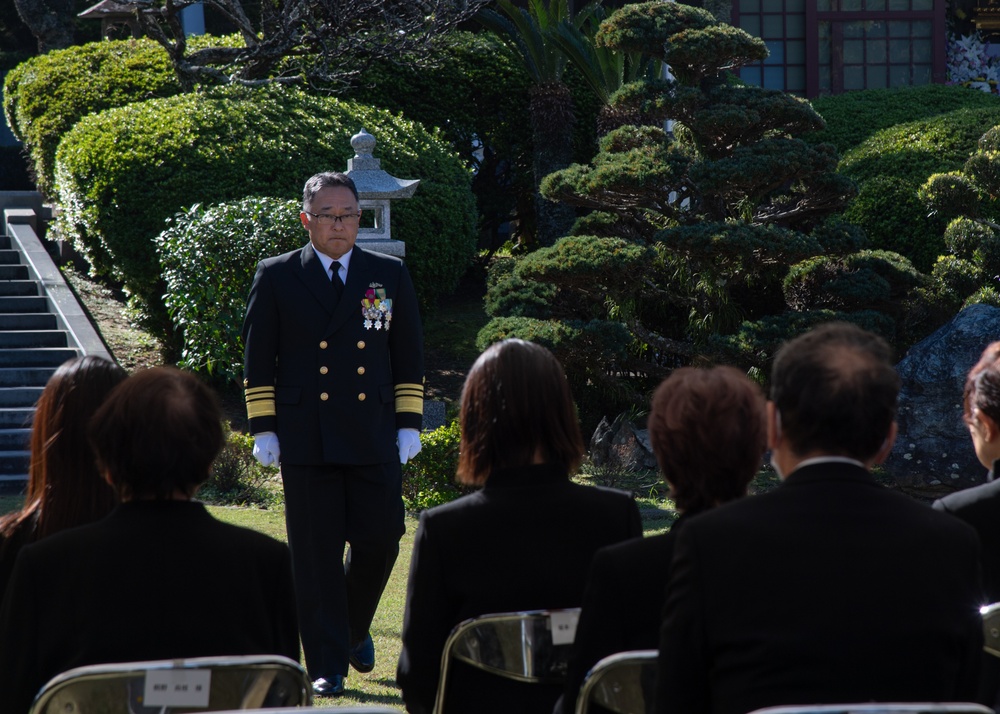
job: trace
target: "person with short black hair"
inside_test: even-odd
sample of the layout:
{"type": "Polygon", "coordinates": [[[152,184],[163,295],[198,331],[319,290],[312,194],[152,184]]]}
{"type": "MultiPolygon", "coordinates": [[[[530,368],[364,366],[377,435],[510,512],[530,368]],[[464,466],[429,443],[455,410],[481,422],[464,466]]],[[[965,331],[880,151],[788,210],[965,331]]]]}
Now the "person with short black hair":
{"type": "Polygon", "coordinates": [[[885,340],[848,323],[826,323],[784,344],[774,359],[767,413],[768,443],[782,484],[768,492],[720,506],[690,519],[676,537],[661,631],[657,709],[664,714],[742,714],[767,706],[864,702],[969,701],[975,697],[983,635],[978,608],[982,597],[978,537],[969,526],[876,483],[869,470],[888,455],[896,435],[895,413],[899,383],[885,340]]]}
{"type": "MultiPolygon", "coordinates": [[[[466,378],[461,400],[458,481],[483,489],[422,513],[415,540],[410,572],[397,677],[408,712],[428,714],[434,709],[444,643],[453,627],[468,618],[489,613],[523,610],[579,607],[587,569],[594,552],[600,547],[642,535],[639,511],[630,493],[576,484],[569,479],[583,459],[584,446],[567,379],[557,359],[543,346],[511,338],[491,346],[479,356],[466,378]]],[[[450,671],[444,711],[482,714],[550,711],[561,690],[559,686],[506,681],[457,662],[450,671]]]]}
{"type": "Polygon", "coordinates": [[[659,630],[675,537],[689,517],[745,495],[749,483],[760,468],[766,444],[763,393],[744,373],[732,367],[719,366],[705,369],[687,367],[674,370],[655,390],[647,422],[651,445],[679,516],[667,533],[607,546],[596,553],[589,573],[564,692],[555,709],[556,714],[572,714],[586,673],[603,657],[628,650],[655,649],[659,641],[659,630]]]}
{"type": "Polygon", "coordinates": [[[0,714],[25,714],[38,690],[57,673],[88,664],[223,655],[280,654],[299,661],[299,646],[289,548],[265,535],[218,521],[192,495],[209,476],[212,463],[223,445],[222,414],[212,391],[192,375],[173,368],[160,367],[139,372],[118,385],[92,418],[91,437],[101,474],[117,490],[122,502],[104,520],[60,532],[24,548],[18,556],[0,615],[0,714]]]}

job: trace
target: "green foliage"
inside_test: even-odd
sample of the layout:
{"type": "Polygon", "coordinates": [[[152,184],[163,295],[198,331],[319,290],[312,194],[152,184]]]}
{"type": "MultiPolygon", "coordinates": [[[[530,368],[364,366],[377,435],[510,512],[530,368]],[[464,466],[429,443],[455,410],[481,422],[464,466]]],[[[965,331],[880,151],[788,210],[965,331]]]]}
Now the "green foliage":
{"type": "Polygon", "coordinates": [[[225,203],[206,209],[199,205],[177,215],[169,228],[155,239],[167,289],[164,300],[172,322],[183,343],[179,367],[208,374],[221,382],[240,382],[242,378],[243,346],[241,330],[246,301],[258,261],[265,256],[278,255],[300,247],[307,240],[299,221],[300,201],[253,197],[230,203],[225,203]]]}
{"type": "Polygon", "coordinates": [[[252,455],[253,437],[234,430],[226,424],[226,441],[222,451],[214,463],[208,480],[198,492],[198,498],[212,504],[219,505],[251,506],[259,508],[280,507],[283,503],[283,495],[276,469],[262,467],[252,455]]]}
{"type": "Polygon", "coordinates": [[[1000,293],[995,286],[990,285],[982,287],[966,299],[962,307],[964,308],[974,304],[984,304],[1000,308],[1000,293]]]}
{"type": "Polygon", "coordinates": [[[853,311],[873,309],[893,314],[895,305],[913,288],[926,283],[926,277],[917,271],[908,260],[898,254],[885,251],[865,250],[842,257],[822,256],[804,261],[791,267],[783,282],[783,289],[788,306],[798,310],[813,308],[853,311]]]}
{"type": "Polygon", "coordinates": [[[918,191],[918,199],[927,206],[931,215],[935,215],[948,220],[962,215],[973,216],[978,214],[980,197],[975,185],[960,171],[940,174],[932,174],[918,191]]]}
{"type": "Polygon", "coordinates": [[[457,483],[455,479],[458,464],[461,433],[459,421],[453,422],[421,435],[421,451],[403,466],[403,500],[408,511],[419,511],[449,502],[472,490],[457,483]]]}
{"type": "MultiPolygon", "coordinates": [[[[54,168],[56,149],[63,136],[84,116],[110,108],[156,97],[171,96],[181,91],[163,47],[151,40],[138,40],[100,41],[49,52],[32,58],[8,73],[4,88],[4,111],[13,132],[29,151],[39,190],[51,195],[54,191],[54,168]]],[[[238,39],[201,36],[190,40],[193,47],[225,44],[235,46],[238,39]]]]}
{"type": "Polygon", "coordinates": [[[998,103],[995,96],[963,87],[938,84],[930,84],[921,86],[853,91],[816,98],[811,101],[813,107],[827,121],[827,128],[805,138],[812,143],[827,142],[833,144],[842,155],[858,146],[881,130],[898,125],[949,113],[961,109],[995,109],[998,103]]]}
{"type": "Polygon", "coordinates": [[[164,288],[153,240],[164,228],[166,219],[194,203],[208,205],[257,195],[297,197],[306,178],[316,172],[344,167],[353,152],[348,139],[363,126],[377,138],[376,152],[384,169],[397,176],[422,180],[414,198],[393,205],[393,234],[407,242],[407,262],[423,305],[430,307],[439,296],[450,293],[470,261],[475,244],[475,209],[468,171],[438,133],[382,110],[272,86],[260,90],[231,86],[116,108],[83,118],[64,139],[57,154],[57,180],[63,212],[59,227],[87,256],[97,273],[121,279],[150,328],[162,335],[170,331],[162,297],[164,288]]]}
{"type": "Polygon", "coordinates": [[[917,196],[917,185],[905,180],[887,175],[874,178],[861,185],[857,198],[843,213],[844,219],[861,227],[867,235],[870,247],[900,253],[910,259],[917,268],[928,271],[944,247],[941,234],[945,224],[944,217],[938,214],[931,215],[917,196]]]}

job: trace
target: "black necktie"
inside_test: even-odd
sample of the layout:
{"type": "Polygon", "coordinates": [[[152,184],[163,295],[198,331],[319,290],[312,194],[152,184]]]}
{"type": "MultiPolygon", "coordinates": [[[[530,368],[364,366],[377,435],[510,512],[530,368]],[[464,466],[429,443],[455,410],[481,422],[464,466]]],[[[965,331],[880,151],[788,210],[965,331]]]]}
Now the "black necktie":
{"type": "Polygon", "coordinates": [[[342,265],[337,261],[333,261],[330,267],[331,273],[331,282],[336,300],[338,303],[344,291],[344,284],[340,276],[339,271],[342,265]]]}

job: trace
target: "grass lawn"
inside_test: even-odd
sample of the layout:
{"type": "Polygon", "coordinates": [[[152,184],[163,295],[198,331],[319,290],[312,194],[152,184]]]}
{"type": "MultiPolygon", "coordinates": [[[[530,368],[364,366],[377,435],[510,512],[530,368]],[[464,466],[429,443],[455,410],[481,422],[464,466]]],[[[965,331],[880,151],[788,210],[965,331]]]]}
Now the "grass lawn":
{"type": "MultiPolygon", "coordinates": [[[[408,515],[406,519],[406,532],[400,544],[400,554],[376,615],[371,632],[376,647],[376,667],[372,673],[358,674],[352,670],[348,680],[348,690],[345,696],[335,698],[317,697],[314,703],[318,706],[375,704],[403,709],[395,679],[396,665],[401,647],[401,631],[410,558],[417,521],[416,517],[408,515]]],[[[217,506],[209,506],[213,515],[223,521],[262,532],[282,541],[286,540],[283,510],[279,508],[267,510],[217,506]]],[[[664,500],[653,489],[638,500],[647,535],[665,530],[673,520],[675,514],[664,500]]],[[[0,496],[0,514],[19,508],[22,498],[15,496],[0,496]]],[[[639,482],[648,480],[647,476],[639,482]]]]}

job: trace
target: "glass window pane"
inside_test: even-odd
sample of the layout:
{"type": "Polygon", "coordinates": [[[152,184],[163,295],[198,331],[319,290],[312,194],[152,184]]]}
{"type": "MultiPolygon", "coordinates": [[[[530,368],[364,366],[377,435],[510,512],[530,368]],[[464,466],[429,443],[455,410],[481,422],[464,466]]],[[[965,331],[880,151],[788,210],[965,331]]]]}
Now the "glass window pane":
{"type": "Polygon", "coordinates": [[[885,64],[887,61],[887,44],[885,40],[868,40],[866,43],[866,62],[869,64],[885,64]]]}
{"type": "Polygon", "coordinates": [[[866,69],[866,88],[870,89],[887,88],[887,69],[884,65],[878,66],[873,66],[869,65],[866,69]]]}
{"type": "Polygon", "coordinates": [[[760,12],[760,0],[739,0],[739,9],[740,13],[751,13],[760,12]]]}
{"type": "Polygon", "coordinates": [[[843,68],[844,90],[857,90],[864,89],[864,67],[845,67],[843,68]]]}
{"type": "Polygon", "coordinates": [[[790,14],[795,13],[805,13],[805,0],[785,0],[785,11],[790,14]]]}
{"type": "Polygon", "coordinates": [[[864,49],[864,42],[861,40],[844,40],[843,45],[843,62],[846,64],[861,64],[865,62],[864,49]]]}
{"type": "Polygon", "coordinates": [[[818,36],[820,40],[827,40],[830,36],[830,32],[831,22],[820,22],[818,25],[818,36]]]}
{"type": "Polygon", "coordinates": [[[910,64],[910,42],[907,40],[890,40],[889,45],[889,62],[899,64],[910,64]]]}
{"type": "Polygon", "coordinates": [[[933,10],[933,0],[913,0],[912,7],[913,11],[929,11],[933,10]]]}
{"type": "Polygon", "coordinates": [[[849,22],[845,23],[842,23],[843,37],[859,38],[864,36],[864,23],[858,22],[849,22]]]}
{"type": "Polygon", "coordinates": [[[886,7],[886,0],[867,0],[866,5],[866,9],[869,11],[885,11],[886,7]]]}
{"type": "Polygon", "coordinates": [[[910,37],[911,23],[907,21],[890,21],[887,23],[890,37],[910,37]]]}
{"type": "Polygon", "coordinates": [[[770,67],[764,69],[764,77],[763,87],[770,89],[785,90],[784,72],[784,68],[780,67],[770,67]]]}
{"type": "Polygon", "coordinates": [[[909,0],[889,0],[889,7],[890,11],[910,11],[910,5],[909,0]]]}
{"type": "Polygon", "coordinates": [[[830,0],[817,0],[817,11],[822,12],[826,12],[830,11],[830,7],[831,5],[830,0]]]}
{"type": "Polygon", "coordinates": [[[785,62],[788,64],[805,64],[805,43],[801,41],[789,41],[785,43],[786,57],[785,62]]]}
{"type": "Polygon", "coordinates": [[[784,43],[779,41],[768,41],[766,44],[769,51],[769,56],[765,59],[764,64],[769,65],[784,64],[785,60],[785,50],[784,43]]]}
{"type": "Polygon", "coordinates": [[[817,60],[819,64],[828,65],[831,61],[831,50],[829,42],[819,43],[818,49],[817,60]]]}
{"type": "Polygon", "coordinates": [[[871,38],[879,38],[887,36],[887,26],[885,21],[879,20],[867,22],[865,28],[865,36],[871,38]]]}
{"type": "Polygon", "coordinates": [[[786,70],[786,91],[793,92],[805,92],[806,87],[805,78],[805,71],[804,67],[788,67],[786,70]]]}
{"type": "Polygon", "coordinates": [[[932,69],[931,65],[916,65],[913,67],[912,78],[912,85],[924,85],[932,83],[932,69]]]}
{"type": "Polygon", "coordinates": [[[854,12],[862,10],[862,0],[841,0],[840,5],[840,10],[844,12],[854,12]]]}
{"type": "Polygon", "coordinates": [[[831,74],[829,65],[819,67],[818,78],[819,90],[827,93],[831,91],[831,74]]]}
{"type": "Polygon", "coordinates": [[[928,38],[932,36],[933,26],[931,21],[914,21],[912,24],[912,37],[926,37],[928,38]]]}
{"type": "Polygon", "coordinates": [[[763,0],[762,8],[764,12],[771,13],[784,13],[784,5],[783,0],[763,0]]]}
{"type": "Polygon", "coordinates": [[[783,16],[779,15],[765,15],[763,18],[763,33],[762,38],[784,38],[783,16]]]}
{"type": "Polygon", "coordinates": [[[792,38],[804,38],[805,34],[805,15],[785,15],[785,37],[792,38]]]}
{"type": "Polygon", "coordinates": [[[928,64],[932,63],[932,45],[930,40],[913,39],[912,48],[912,61],[916,64],[928,64]]]}
{"type": "Polygon", "coordinates": [[[890,87],[910,86],[910,71],[909,66],[892,65],[890,66],[889,77],[890,87]]]}
{"type": "Polygon", "coordinates": [[[761,86],[761,69],[758,67],[743,67],[740,71],[740,79],[749,84],[757,86],[761,86]]]}
{"type": "Polygon", "coordinates": [[[756,37],[760,37],[760,15],[742,15],[740,18],[740,27],[748,33],[756,37]]]}

